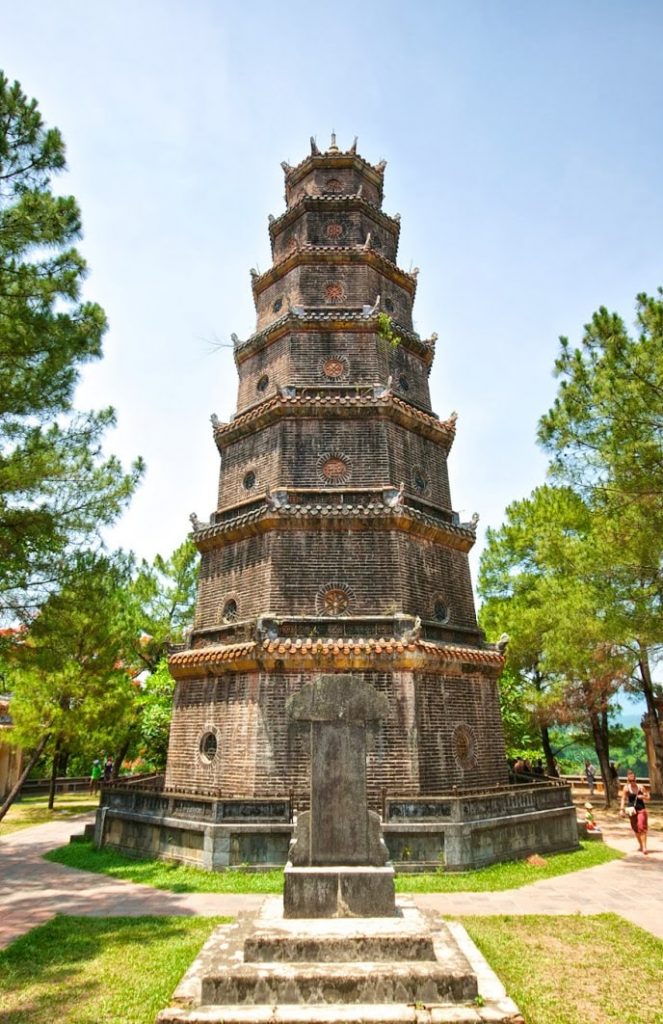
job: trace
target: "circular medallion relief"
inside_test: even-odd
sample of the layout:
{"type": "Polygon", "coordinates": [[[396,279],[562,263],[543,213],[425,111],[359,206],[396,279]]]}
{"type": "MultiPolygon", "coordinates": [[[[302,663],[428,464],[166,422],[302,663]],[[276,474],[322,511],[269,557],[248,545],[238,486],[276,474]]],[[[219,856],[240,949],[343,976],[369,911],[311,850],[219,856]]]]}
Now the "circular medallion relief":
{"type": "Polygon", "coordinates": [[[316,610],[319,615],[330,616],[342,616],[348,614],[351,606],[352,598],[352,594],[350,588],[343,584],[336,583],[332,583],[321,587],[316,596],[316,610]]]}
{"type": "Polygon", "coordinates": [[[343,485],[347,483],[350,477],[350,466],[348,458],[343,453],[324,453],[318,461],[318,473],[323,482],[332,485],[343,485]]]}
{"type": "Polygon", "coordinates": [[[465,724],[459,724],[454,729],[452,733],[452,748],[455,760],[459,767],[463,770],[470,770],[476,767],[478,760],[476,749],[476,737],[473,729],[469,726],[465,724]]]}
{"type": "Polygon", "coordinates": [[[321,365],[322,372],[328,379],[337,380],[347,376],[349,369],[348,359],[340,354],[335,356],[331,356],[323,361],[321,365]]]}
{"type": "Polygon", "coordinates": [[[323,188],[323,192],[336,194],[343,191],[343,183],[338,179],[332,178],[327,180],[324,184],[323,188]]]}
{"type": "Polygon", "coordinates": [[[339,282],[331,282],[325,286],[325,298],[327,302],[334,303],[340,302],[344,297],[344,290],[343,285],[339,282]]]}
{"type": "Polygon", "coordinates": [[[326,237],[332,240],[336,240],[343,236],[344,230],[343,225],[337,222],[332,222],[327,225],[325,231],[326,237]]]}

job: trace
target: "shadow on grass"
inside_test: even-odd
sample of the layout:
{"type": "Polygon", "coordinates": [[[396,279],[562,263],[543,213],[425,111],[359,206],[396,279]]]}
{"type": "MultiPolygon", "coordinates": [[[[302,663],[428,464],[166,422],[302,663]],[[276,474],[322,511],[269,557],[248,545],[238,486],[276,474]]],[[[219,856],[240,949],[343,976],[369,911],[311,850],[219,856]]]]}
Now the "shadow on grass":
{"type": "Polygon", "coordinates": [[[126,1002],[126,1022],[153,1019],[155,1009],[164,1004],[187,963],[213,926],[222,919],[202,921],[168,917],[144,918],[127,917],[109,918],[72,917],[59,915],[47,923],[34,929],[0,952],[0,1021],[4,1024],[44,1024],[59,1020],[107,1022],[119,1020],[112,1004],[126,1002]]]}

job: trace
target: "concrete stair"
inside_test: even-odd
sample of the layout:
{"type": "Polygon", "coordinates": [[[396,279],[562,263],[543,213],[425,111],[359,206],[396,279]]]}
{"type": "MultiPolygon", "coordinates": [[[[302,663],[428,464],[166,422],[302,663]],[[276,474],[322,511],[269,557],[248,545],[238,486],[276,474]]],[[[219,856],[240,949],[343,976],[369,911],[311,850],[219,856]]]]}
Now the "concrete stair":
{"type": "Polygon", "coordinates": [[[156,1024],[335,1024],[478,1024],[489,1021],[493,1024],[522,1024],[521,1016],[483,960],[481,970],[490,973],[488,999],[480,991],[477,969],[460,946],[458,928],[427,917],[407,901],[400,901],[398,918],[284,919],[280,899],[269,899],[258,914],[245,917],[232,926],[222,926],[215,931],[176,990],[171,1007],[159,1013],[156,1024]]]}

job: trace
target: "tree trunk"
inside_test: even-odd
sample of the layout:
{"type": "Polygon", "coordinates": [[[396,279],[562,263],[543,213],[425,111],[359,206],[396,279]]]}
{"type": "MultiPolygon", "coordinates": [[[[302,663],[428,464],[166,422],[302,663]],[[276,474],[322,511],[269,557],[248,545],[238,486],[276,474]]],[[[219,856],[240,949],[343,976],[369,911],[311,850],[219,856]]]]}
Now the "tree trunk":
{"type": "Polygon", "coordinates": [[[115,781],[118,779],[121,767],[128,751],[132,740],[132,734],[129,732],[114,758],[113,768],[111,777],[111,781],[115,781]]]}
{"type": "MultiPolygon", "coordinates": [[[[657,766],[659,770],[659,774],[663,774],[663,740],[652,680],[647,648],[639,642],[639,660],[638,664],[642,686],[642,691],[646,702],[649,726],[651,731],[651,737],[657,766]]],[[[652,793],[652,795],[661,796],[661,793],[652,793]]]]}
{"type": "Polygon", "coordinates": [[[554,754],[550,740],[549,730],[547,726],[541,724],[540,730],[542,745],[546,762],[547,770],[547,774],[553,777],[557,775],[557,771],[554,754]]]}
{"type": "Polygon", "coordinates": [[[0,808],[0,822],[9,810],[18,795],[30,772],[39,759],[52,734],[48,733],[43,736],[32,755],[15,785],[0,808]]]}
{"type": "Polygon", "coordinates": [[[54,806],[56,786],[56,782],[60,761],[60,740],[59,737],[56,741],[52,761],[52,766],[50,779],[48,805],[48,810],[53,810],[54,806]]]}
{"type": "Polygon", "coordinates": [[[605,800],[605,806],[609,807],[611,803],[609,747],[603,726],[602,716],[600,712],[590,710],[589,714],[595,748],[604,786],[605,800]]]}

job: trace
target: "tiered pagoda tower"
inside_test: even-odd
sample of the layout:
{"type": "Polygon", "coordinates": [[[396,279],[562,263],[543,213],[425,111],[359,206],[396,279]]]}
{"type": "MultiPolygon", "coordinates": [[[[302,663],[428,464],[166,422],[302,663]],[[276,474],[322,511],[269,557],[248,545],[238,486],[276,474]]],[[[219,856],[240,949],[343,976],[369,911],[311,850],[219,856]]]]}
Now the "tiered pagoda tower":
{"type": "Polygon", "coordinates": [[[321,672],[354,672],[388,697],[391,715],[374,733],[368,764],[369,793],[375,805],[385,794],[414,797],[507,782],[506,764],[497,690],[503,655],[484,641],[476,621],[468,563],[477,524],[461,523],[451,504],[446,461],[455,436],[455,414],[441,421],[431,410],[428,378],[435,352],[435,336],[422,340],[411,325],[418,271],[406,272],[397,265],[400,218],[382,212],[384,164],[370,165],[355,150],[340,152],[333,135],[329,150],[321,152],[312,140],[310,155],[295,168],[284,163],[286,211],[268,224],[274,262],[265,274],[250,271],[258,325],[247,341],[233,340],[239,383],[237,411],[229,423],[212,420],[221,466],[217,508],[208,524],[191,517],[202,560],[196,619],[189,648],[172,656],[170,666],[177,683],[165,789],[226,798],[294,796],[296,807],[307,805],[308,743],[285,716],[286,698],[321,672]]]}

